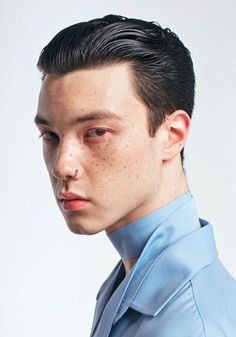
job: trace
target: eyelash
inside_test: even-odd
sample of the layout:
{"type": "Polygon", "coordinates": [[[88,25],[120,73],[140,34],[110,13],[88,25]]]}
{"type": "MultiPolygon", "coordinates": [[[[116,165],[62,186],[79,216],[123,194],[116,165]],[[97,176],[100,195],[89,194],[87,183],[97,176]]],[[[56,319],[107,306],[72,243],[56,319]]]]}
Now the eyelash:
{"type": "Polygon", "coordinates": [[[39,136],[39,138],[41,138],[45,141],[54,141],[58,139],[57,135],[55,133],[46,131],[47,132],[42,132],[39,136]],[[53,136],[53,139],[45,139],[44,136],[47,135],[53,136]]]}
{"type": "MultiPolygon", "coordinates": [[[[106,134],[109,131],[103,128],[94,128],[89,130],[88,131],[85,137],[88,138],[100,138],[106,134]],[[103,134],[102,135],[92,136],[88,136],[88,133],[91,132],[97,131],[98,130],[99,130],[103,132],[103,134]]],[[[53,142],[58,140],[58,136],[55,133],[47,131],[46,132],[42,132],[39,136],[39,138],[43,138],[44,141],[49,142],[53,142]],[[46,135],[50,135],[51,139],[47,139],[43,137],[46,135]]]]}
{"type": "Polygon", "coordinates": [[[89,132],[93,132],[99,130],[103,132],[105,132],[101,135],[97,135],[97,137],[91,137],[87,136],[85,137],[91,138],[95,138],[99,137],[99,138],[106,134],[108,130],[101,128],[94,128],[87,131],[89,132]]]}

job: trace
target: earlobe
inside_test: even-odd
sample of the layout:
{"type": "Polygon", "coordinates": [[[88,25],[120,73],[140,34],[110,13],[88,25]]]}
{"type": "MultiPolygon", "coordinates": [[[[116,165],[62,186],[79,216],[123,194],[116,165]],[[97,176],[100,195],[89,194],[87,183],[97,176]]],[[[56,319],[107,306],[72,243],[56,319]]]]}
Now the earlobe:
{"type": "Polygon", "coordinates": [[[163,152],[163,160],[169,160],[171,159],[180,153],[184,146],[188,135],[191,122],[191,120],[187,113],[183,110],[178,110],[167,116],[165,122],[164,122],[168,135],[168,139],[165,145],[163,152]]]}

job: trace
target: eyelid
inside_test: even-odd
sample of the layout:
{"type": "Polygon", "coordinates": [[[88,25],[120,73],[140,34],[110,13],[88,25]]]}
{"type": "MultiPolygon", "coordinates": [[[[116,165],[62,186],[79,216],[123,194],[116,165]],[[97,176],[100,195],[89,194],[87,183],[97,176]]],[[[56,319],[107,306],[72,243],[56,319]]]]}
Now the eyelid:
{"type": "Polygon", "coordinates": [[[57,140],[59,139],[57,135],[55,135],[57,134],[51,131],[43,131],[45,132],[41,132],[39,136],[39,138],[43,138],[44,140],[48,141],[52,140],[50,141],[57,140]],[[46,139],[42,137],[46,134],[53,134],[54,137],[51,139],[46,139]]]}
{"type": "Polygon", "coordinates": [[[105,128],[99,127],[95,127],[97,128],[92,128],[87,131],[86,136],[87,137],[96,138],[96,137],[100,138],[106,134],[109,130],[108,130],[105,128]],[[99,135],[92,137],[94,136],[88,136],[88,134],[89,132],[98,131],[96,130],[100,130],[104,131],[104,134],[100,135],[99,137],[99,135]]]}

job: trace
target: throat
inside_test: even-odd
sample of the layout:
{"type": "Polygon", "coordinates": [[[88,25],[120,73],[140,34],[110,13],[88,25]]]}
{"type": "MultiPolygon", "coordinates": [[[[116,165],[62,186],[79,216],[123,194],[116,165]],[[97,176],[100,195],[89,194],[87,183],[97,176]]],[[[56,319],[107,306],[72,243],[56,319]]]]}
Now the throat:
{"type": "Polygon", "coordinates": [[[126,276],[132,268],[134,266],[138,259],[138,257],[137,257],[124,261],[123,260],[123,264],[125,269],[126,276]]]}

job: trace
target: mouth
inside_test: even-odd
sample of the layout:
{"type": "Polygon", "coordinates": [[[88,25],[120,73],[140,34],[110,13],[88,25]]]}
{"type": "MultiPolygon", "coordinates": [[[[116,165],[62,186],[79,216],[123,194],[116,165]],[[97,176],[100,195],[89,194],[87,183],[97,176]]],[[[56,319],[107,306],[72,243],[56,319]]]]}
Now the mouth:
{"type": "Polygon", "coordinates": [[[82,209],[88,202],[88,200],[75,199],[73,200],[63,200],[62,199],[61,204],[64,209],[64,210],[69,211],[76,211],[82,209]]]}
{"type": "Polygon", "coordinates": [[[58,194],[58,198],[61,205],[64,210],[69,211],[77,211],[85,207],[86,204],[88,204],[89,200],[79,195],[75,194],[71,192],[61,192],[58,194]]]}

